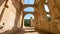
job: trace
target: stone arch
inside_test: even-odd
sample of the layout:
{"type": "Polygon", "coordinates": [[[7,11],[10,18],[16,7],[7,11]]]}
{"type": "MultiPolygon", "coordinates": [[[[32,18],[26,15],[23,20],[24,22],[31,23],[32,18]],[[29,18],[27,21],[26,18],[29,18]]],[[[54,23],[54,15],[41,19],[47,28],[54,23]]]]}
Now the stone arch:
{"type": "Polygon", "coordinates": [[[29,15],[31,16],[27,16],[30,18],[32,15],[34,20],[34,15],[32,14],[27,14],[23,17],[27,17],[25,16],[29,15]]]}
{"type": "Polygon", "coordinates": [[[25,26],[29,26],[30,27],[35,25],[32,25],[34,21],[34,15],[30,14],[26,14],[24,17],[24,24],[25,26]]]}

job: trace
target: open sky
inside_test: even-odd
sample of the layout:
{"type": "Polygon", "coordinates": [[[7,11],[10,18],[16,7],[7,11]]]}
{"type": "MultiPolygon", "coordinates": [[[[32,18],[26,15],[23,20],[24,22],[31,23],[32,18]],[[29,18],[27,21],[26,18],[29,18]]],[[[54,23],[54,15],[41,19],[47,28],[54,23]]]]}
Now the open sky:
{"type": "Polygon", "coordinates": [[[34,4],[34,0],[24,0],[24,4],[34,4]]]}
{"type": "MultiPolygon", "coordinates": [[[[28,7],[23,10],[26,12],[34,12],[34,8],[32,7],[28,7]]],[[[34,4],[34,0],[24,0],[24,4],[34,4]]],[[[23,18],[26,19],[30,19],[31,16],[34,20],[34,15],[30,14],[28,14],[23,18]]],[[[44,5],[46,12],[49,12],[48,6],[46,5],[44,5]]]]}

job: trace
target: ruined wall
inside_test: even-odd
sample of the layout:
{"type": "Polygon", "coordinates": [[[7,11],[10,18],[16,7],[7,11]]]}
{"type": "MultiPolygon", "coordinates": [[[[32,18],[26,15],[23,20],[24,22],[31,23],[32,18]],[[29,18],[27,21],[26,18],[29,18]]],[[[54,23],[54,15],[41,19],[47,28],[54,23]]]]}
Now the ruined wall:
{"type": "MultiPolygon", "coordinates": [[[[14,30],[12,30],[12,27],[14,26],[14,23],[15,23],[15,27],[16,27],[17,23],[19,24],[19,22],[21,22],[23,24],[24,15],[26,15],[26,14],[33,14],[35,16],[35,20],[34,19],[35,27],[37,32],[38,31],[39,33],[43,33],[43,34],[59,34],[59,31],[60,31],[60,12],[59,11],[60,11],[60,2],[59,2],[60,0],[56,0],[54,1],[54,0],[49,0],[47,5],[49,6],[50,12],[49,14],[51,15],[51,21],[48,21],[47,17],[46,17],[46,13],[44,9],[44,3],[45,3],[45,0],[42,0],[40,1],[38,0],[38,1],[36,1],[34,5],[24,5],[20,2],[20,5],[17,0],[9,0],[7,4],[8,5],[8,8],[6,8],[3,15],[3,17],[2,17],[1,22],[0,22],[1,26],[2,24],[5,23],[4,28],[0,30],[0,32],[4,32],[3,34],[7,33],[16,32],[16,30],[18,31],[19,29],[18,30],[13,28],[14,30]],[[31,6],[34,7],[35,10],[34,13],[32,13],[30,12],[28,13],[28,12],[25,12],[23,11],[24,8],[31,6]],[[21,15],[22,17],[20,17],[20,14],[21,14],[21,10],[23,15],[21,15]],[[5,31],[8,30],[7,32],[4,32],[5,31]],[[21,19],[18,19],[21,18],[21,19]],[[23,6],[21,7],[21,6],[23,6]],[[20,20],[22,20],[20,21],[20,20]],[[17,4],[17,5],[16,5],[17,4]],[[57,5],[56,4],[57,4],[57,5]],[[21,21],[22,21],[22,22],[21,21]],[[2,31],[3,30],[3,31],[2,31]]],[[[4,3],[6,3],[4,2],[3,4],[0,4],[1,6],[0,6],[0,15],[4,7],[4,3]]],[[[22,26],[23,27],[23,25],[22,26]]]]}
{"type": "Polygon", "coordinates": [[[36,29],[37,31],[45,33],[48,34],[48,33],[51,33],[52,34],[54,33],[54,34],[59,34],[59,30],[57,26],[58,24],[57,23],[59,23],[60,20],[59,19],[56,19],[59,16],[60,13],[59,12],[56,6],[56,4],[54,3],[54,0],[48,0],[48,3],[47,3],[48,7],[49,7],[50,13],[49,13],[51,15],[51,21],[48,21],[46,16],[46,12],[44,11],[44,4],[45,4],[45,1],[44,0],[40,1],[39,6],[38,6],[39,8],[36,9],[40,9],[38,11],[41,11],[38,13],[39,15],[38,15],[38,21],[36,22],[36,29]],[[40,10],[41,9],[41,10],[40,10]]]}
{"type": "MultiPolygon", "coordinates": [[[[14,20],[15,20],[15,13],[16,13],[16,10],[15,7],[13,5],[11,0],[8,0],[7,6],[8,5],[8,8],[5,8],[2,19],[1,18],[0,25],[3,25],[4,22],[4,26],[2,26],[4,28],[0,29],[0,34],[1,32],[4,32],[8,30],[11,30],[14,25],[14,20]]],[[[4,3],[0,6],[0,15],[1,15],[1,13],[3,11],[3,9],[5,6],[4,5],[5,4],[5,0],[4,3]]],[[[1,17],[1,16],[0,17],[1,17]]]]}
{"type": "Polygon", "coordinates": [[[0,25],[3,25],[2,27],[4,27],[0,29],[0,34],[16,34],[17,32],[23,30],[21,29],[20,28],[21,24],[20,24],[22,20],[22,15],[19,8],[20,4],[19,6],[18,0],[8,0],[4,1],[4,2],[0,7],[1,11],[0,9],[0,18],[2,16],[0,23],[0,25]],[[7,1],[8,1],[8,2],[7,3],[7,1]],[[1,12],[2,12],[2,13],[1,14],[1,12]],[[21,15],[20,16],[20,14],[21,14],[21,15]],[[20,18],[21,18],[21,19],[20,20],[20,18]],[[3,24],[4,22],[4,25],[3,24]]]}

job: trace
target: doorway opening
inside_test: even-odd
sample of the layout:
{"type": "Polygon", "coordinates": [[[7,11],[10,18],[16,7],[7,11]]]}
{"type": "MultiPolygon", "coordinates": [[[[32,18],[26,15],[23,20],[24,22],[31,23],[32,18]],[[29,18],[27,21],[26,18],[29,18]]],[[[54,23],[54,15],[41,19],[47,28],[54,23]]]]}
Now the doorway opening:
{"type": "Polygon", "coordinates": [[[34,22],[34,15],[30,14],[26,14],[28,15],[25,15],[24,20],[24,26],[27,27],[31,27],[32,22],[34,22]]]}

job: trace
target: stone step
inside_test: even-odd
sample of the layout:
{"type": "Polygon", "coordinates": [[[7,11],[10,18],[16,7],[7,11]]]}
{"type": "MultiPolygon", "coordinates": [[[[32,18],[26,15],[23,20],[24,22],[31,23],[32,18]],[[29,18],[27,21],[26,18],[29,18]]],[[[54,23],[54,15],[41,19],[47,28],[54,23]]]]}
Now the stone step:
{"type": "Polygon", "coordinates": [[[26,34],[40,34],[37,32],[25,32],[27,33],[23,33],[26,34]]]}
{"type": "Polygon", "coordinates": [[[32,31],[30,32],[35,31],[35,28],[33,27],[26,27],[25,29],[24,27],[24,31],[32,31]]]}

